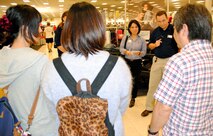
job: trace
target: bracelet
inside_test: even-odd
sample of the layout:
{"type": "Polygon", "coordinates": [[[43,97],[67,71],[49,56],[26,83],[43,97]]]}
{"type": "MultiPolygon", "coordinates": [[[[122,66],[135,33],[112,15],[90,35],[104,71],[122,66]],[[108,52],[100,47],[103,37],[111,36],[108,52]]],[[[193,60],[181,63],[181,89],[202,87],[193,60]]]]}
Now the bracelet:
{"type": "Polygon", "coordinates": [[[152,135],[156,135],[158,132],[159,131],[155,132],[151,132],[150,130],[148,130],[148,134],[152,135]]]}
{"type": "Polygon", "coordinates": [[[150,129],[150,124],[148,127],[148,134],[153,135],[154,135],[158,134],[158,130],[157,132],[151,132],[150,129]]]}

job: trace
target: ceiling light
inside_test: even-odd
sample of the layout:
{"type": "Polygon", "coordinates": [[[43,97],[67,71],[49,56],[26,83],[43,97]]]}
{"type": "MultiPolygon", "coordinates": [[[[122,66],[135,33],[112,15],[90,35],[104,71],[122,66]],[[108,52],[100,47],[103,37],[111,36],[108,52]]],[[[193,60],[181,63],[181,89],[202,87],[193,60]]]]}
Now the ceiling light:
{"type": "Polygon", "coordinates": [[[30,0],[23,0],[23,2],[30,2],[30,0]]]}
{"type": "Polygon", "coordinates": [[[64,7],[64,5],[59,5],[59,7],[64,7]]]}
{"type": "Polygon", "coordinates": [[[205,1],[200,0],[198,1],[196,2],[198,3],[203,3],[205,1]]]}
{"type": "Polygon", "coordinates": [[[156,6],[159,4],[150,4],[155,7],[156,6]]]}
{"type": "Polygon", "coordinates": [[[9,3],[12,5],[17,5],[17,3],[9,3]]]}
{"type": "Polygon", "coordinates": [[[92,4],[93,3],[97,2],[97,0],[91,0],[92,4]]]}
{"type": "Polygon", "coordinates": [[[1,8],[6,8],[8,6],[2,5],[0,5],[1,8]]]}
{"type": "Polygon", "coordinates": [[[112,5],[109,7],[116,7],[116,5],[112,5]]]}
{"type": "Polygon", "coordinates": [[[172,4],[176,5],[180,5],[180,3],[178,2],[172,4]]]}
{"type": "Polygon", "coordinates": [[[43,5],[49,5],[49,3],[43,3],[43,5]]]}
{"type": "Polygon", "coordinates": [[[107,3],[102,3],[102,5],[107,5],[107,3]]]}
{"type": "Polygon", "coordinates": [[[59,0],[59,2],[64,2],[64,0],[59,0]]]}

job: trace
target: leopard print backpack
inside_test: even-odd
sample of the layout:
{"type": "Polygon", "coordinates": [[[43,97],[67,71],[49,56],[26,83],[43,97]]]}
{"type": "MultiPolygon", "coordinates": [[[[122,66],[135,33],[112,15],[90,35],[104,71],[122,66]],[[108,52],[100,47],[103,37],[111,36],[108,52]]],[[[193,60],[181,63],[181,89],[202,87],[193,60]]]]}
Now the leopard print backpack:
{"type": "Polygon", "coordinates": [[[109,121],[108,110],[108,103],[106,99],[100,98],[97,94],[99,90],[111,72],[113,68],[117,61],[118,57],[110,55],[108,59],[100,71],[91,85],[89,80],[85,78],[81,79],[77,83],[60,58],[54,59],[53,63],[60,76],[71,92],[73,96],[67,96],[59,100],[56,107],[56,110],[58,114],[60,122],[59,131],[60,136],[114,136],[115,134],[113,126],[109,121]],[[87,91],[81,89],[81,81],[86,81],[86,85],[87,91]]]}
{"type": "Polygon", "coordinates": [[[73,96],[68,96],[63,98],[58,101],[57,108],[57,114],[58,112],[60,122],[59,133],[62,136],[68,136],[66,135],[75,136],[108,136],[108,130],[104,122],[108,108],[107,100],[102,99],[97,96],[92,94],[91,91],[91,87],[88,79],[81,79],[77,84],[77,95],[73,96]],[[86,80],[87,88],[88,86],[87,91],[82,91],[80,85],[81,80],[86,80]]]}

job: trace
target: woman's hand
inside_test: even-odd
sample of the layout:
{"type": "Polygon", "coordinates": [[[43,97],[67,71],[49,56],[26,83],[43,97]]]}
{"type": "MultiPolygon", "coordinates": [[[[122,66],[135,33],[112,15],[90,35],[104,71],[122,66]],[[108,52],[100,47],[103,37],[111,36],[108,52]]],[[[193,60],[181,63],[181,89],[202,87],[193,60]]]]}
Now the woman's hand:
{"type": "Polygon", "coordinates": [[[142,53],[141,51],[132,51],[132,52],[135,56],[139,56],[143,54],[142,53]]]}
{"type": "Polygon", "coordinates": [[[132,52],[127,50],[123,53],[127,55],[127,56],[131,56],[132,54],[132,52]]]}

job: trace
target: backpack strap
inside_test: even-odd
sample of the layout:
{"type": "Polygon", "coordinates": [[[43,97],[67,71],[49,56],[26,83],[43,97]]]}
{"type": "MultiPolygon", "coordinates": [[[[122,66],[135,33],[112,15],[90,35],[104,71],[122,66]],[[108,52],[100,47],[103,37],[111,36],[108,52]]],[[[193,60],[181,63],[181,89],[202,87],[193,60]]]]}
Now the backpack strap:
{"type": "Polygon", "coordinates": [[[118,59],[118,57],[116,56],[110,55],[102,68],[96,77],[91,86],[92,86],[92,88],[93,94],[97,95],[98,92],[104,83],[105,81],[108,77],[115,65],[118,59]]]}
{"type": "Polygon", "coordinates": [[[53,63],[57,71],[64,82],[71,92],[73,96],[74,95],[77,94],[76,90],[76,86],[77,82],[76,81],[66,67],[62,61],[61,57],[55,59],[53,59],[53,63]]]}
{"type": "MultiPolygon", "coordinates": [[[[105,81],[111,72],[113,68],[117,61],[118,57],[111,55],[110,55],[102,68],[96,77],[91,86],[92,86],[93,94],[97,95],[97,94],[99,90],[102,86],[105,81]]],[[[77,82],[68,70],[62,61],[62,59],[60,57],[53,60],[53,63],[57,71],[69,89],[71,91],[73,95],[77,94],[76,90],[76,86],[77,82]]]]}

